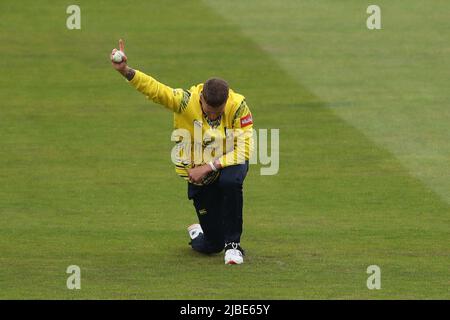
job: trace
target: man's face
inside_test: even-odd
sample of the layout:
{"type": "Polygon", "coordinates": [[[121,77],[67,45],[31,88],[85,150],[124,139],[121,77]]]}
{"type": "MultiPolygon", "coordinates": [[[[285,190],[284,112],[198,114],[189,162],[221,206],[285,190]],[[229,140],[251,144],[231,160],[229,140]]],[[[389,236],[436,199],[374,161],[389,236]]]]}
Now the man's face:
{"type": "Polygon", "coordinates": [[[213,121],[217,119],[223,114],[225,107],[226,102],[221,106],[216,108],[209,106],[206,102],[202,94],[200,97],[200,103],[203,111],[207,116],[209,120],[213,121]]]}

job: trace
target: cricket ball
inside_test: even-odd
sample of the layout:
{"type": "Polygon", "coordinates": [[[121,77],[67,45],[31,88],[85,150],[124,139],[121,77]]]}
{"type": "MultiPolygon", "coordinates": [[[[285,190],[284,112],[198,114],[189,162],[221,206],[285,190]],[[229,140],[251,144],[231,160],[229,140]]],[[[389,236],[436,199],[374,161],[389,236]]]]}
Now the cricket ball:
{"type": "Polygon", "coordinates": [[[115,52],[112,57],[112,61],[116,63],[121,63],[124,59],[125,55],[122,51],[118,50],[116,51],[115,52]]]}

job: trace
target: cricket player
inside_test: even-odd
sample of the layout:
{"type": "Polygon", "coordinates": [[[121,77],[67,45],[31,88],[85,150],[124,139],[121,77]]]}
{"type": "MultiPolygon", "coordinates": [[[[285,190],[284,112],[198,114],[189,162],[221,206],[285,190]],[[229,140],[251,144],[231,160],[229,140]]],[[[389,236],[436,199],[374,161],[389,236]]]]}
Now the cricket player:
{"type": "MultiPolygon", "coordinates": [[[[190,245],[194,250],[206,254],[218,253],[225,249],[224,264],[242,264],[244,260],[244,251],[240,245],[243,222],[243,183],[248,171],[248,162],[253,146],[252,134],[253,122],[252,115],[243,96],[230,89],[226,81],[218,78],[212,78],[187,90],[171,88],[148,75],[127,65],[127,57],[123,55],[122,62],[114,62],[113,57],[118,49],[113,49],[111,56],[112,66],[127,79],[129,83],[149,99],[170,109],[174,116],[174,132],[171,139],[176,142],[174,160],[176,172],[188,182],[188,198],[193,201],[199,222],[188,227],[188,232],[191,239],[190,245]]],[[[119,50],[124,53],[124,42],[119,40],[119,50]]]]}

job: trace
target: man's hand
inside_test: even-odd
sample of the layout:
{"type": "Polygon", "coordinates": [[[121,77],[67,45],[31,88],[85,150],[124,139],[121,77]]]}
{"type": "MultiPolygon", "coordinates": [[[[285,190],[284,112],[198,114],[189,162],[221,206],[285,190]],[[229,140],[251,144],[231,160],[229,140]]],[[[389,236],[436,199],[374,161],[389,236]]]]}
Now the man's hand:
{"type": "MultiPolygon", "coordinates": [[[[134,69],[128,67],[127,62],[127,58],[124,54],[122,62],[118,63],[114,62],[112,59],[114,54],[117,50],[118,49],[114,48],[111,53],[110,57],[113,68],[115,69],[130,81],[131,80],[132,80],[135,74],[135,70],[132,70],[134,69]]],[[[124,52],[124,43],[122,39],[120,39],[119,42],[119,50],[123,52],[124,52]]]]}
{"type": "Polygon", "coordinates": [[[206,175],[212,171],[212,169],[209,164],[205,164],[200,166],[189,169],[188,170],[189,178],[189,182],[198,184],[201,183],[203,179],[206,175]]]}

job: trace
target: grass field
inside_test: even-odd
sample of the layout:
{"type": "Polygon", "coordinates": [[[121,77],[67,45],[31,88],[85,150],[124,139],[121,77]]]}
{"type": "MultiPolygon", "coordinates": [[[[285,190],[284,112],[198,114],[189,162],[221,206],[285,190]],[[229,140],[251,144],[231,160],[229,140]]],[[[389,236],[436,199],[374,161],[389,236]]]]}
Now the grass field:
{"type": "Polygon", "coordinates": [[[66,29],[68,1],[1,1],[0,6],[0,37],[2,44],[0,100],[0,299],[449,299],[450,223],[450,94],[447,87],[450,58],[448,3],[444,1],[391,1],[378,1],[382,11],[382,30],[369,31],[365,25],[367,3],[359,1],[199,1],[130,1],[125,5],[109,1],[76,1],[81,8],[82,30],[66,29]],[[110,67],[109,53],[123,37],[129,64],[172,86],[187,88],[214,75],[226,78],[234,89],[246,96],[257,128],[280,129],[280,172],[274,176],[260,176],[258,165],[252,166],[246,180],[243,245],[247,253],[245,265],[233,267],[223,265],[223,254],[205,258],[190,249],[185,228],[197,219],[191,203],[187,200],[185,183],[175,174],[170,160],[172,116],[167,110],[144,99],[110,67]],[[368,290],[366,268],[374,263],[382,269],[382,290],[368,290]],[[73,264],[81,267],[81,290],[66,289],[66,268],[73,264]]]}

